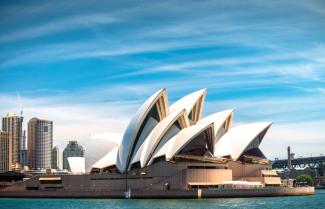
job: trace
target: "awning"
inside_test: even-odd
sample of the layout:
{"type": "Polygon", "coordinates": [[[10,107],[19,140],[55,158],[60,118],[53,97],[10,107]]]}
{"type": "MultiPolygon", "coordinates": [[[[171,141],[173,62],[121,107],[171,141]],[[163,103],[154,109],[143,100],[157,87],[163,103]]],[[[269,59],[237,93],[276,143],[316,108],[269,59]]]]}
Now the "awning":
{"type": "Polygon", "coordinates": [[[55,181],[62,180],[62,178],[60,177],[41,177],[40,176],[39,181],[55,181]]]}

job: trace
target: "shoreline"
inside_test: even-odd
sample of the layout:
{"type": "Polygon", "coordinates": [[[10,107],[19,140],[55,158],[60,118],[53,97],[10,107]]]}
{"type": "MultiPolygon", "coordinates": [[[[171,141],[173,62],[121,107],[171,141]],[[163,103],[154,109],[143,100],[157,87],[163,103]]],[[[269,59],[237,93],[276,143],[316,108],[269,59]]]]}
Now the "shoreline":
{"type": "Polygon", "coordinates": [[[300,196],[311,195],[315,194],[315,187],[296,187],[292,188],[284,187],[274,187],[272,188],[250,189],[219,189],[211,190],[207,189],[185,190],[154,191],[148,191],[132,190],[128,193],[124,191],[0,191],[0,198],[84,198],[99,199],[103,198],[118,199],[184,199],[188,198],[192,199],[209,198],[234,198],[243,197],[247,198],[254,197],[266,197],[289,196],[300,196]]]}

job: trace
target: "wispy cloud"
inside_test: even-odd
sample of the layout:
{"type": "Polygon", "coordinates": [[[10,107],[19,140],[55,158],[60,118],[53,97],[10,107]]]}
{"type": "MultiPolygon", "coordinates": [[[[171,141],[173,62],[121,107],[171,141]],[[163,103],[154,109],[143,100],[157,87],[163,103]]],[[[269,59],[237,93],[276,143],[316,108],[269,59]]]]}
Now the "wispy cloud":
{"type": "Polygon", "coordinates": [[[0,101],[0,112],[17,111],[16,91],[21,93],[26,120],[35,115],[54,120],[55,128],[55,140],[62,147],[66,144],[68,139],[79,139],[91,153],[95,143],[89,143],[89,134],[101,132],[122,132],[139,105],[153,92],[163,87],[168,89],[169,100],[171,103],[183,95],[204,87],[208,88],[207,101],[204,114],[235,107],[235,124],[263,120],[269,120],[274,122],[264,148],[268,156],[282,156],[279,148],[288,145],[297,146],[297,151],[307,156],[312,152],[320,152],[318,144],[325,145],[322,141],[324,116],[325,45],[324,4],[320,1],[303,0],[298,3],[294,0],[261,2],[256,0],[230,2],[226,1],[124,1],[93,1],[81,0],[76,3],[67,1],[6,3],[0,5],[0,101]],[[309,137],[311,150],[301,151],[301,147],[308,144],[302,139],[309,137]],[[270,145],[277,142],[277,149],[270,145]]]}
{"type": "MultiPolygon", "coordinates": [[[[22,64],[36,61],[28,53],[38,52],[43,55],[39,62],[49,61],[51,62],[63,59],[70,59],[90,57],[101,57],[133,54],[164,51],[208,45],[232,44],[265,47],[283,48],[283,40],[290,37],[300,37],[300,33],[305,33],[304,27],[309,25],[301,21],[299,28],[291,25],[290,21],[296,21],[297,16],[287,15],[285,23],[281,18],[277,18],[271,21],[266,18],[258,18],[261,14],[257,11],[249,11],[241,9],[245,6],[238,2],[235,7],[224,2],[219,5],[212,2],[200,3],[190,2],[185,8],[173,7],[175,5],[171,2],[165,3],[155,3],[143,7],[139,5],[132,5],[126,8],[117,11],[96,13],[82,13],[49,20],[43,23],[34,25],[17,31],[4,33],[0,38],[0,42],[5,43],[39,37],[51,34],[55,34],[80,28],[90,28],[95,31],[99,31],[91,40],[94,44],[88,48],[79,49],[78,46],[86,41],[82,39],[80,44],[73,44],[61,43],[57,44],[63,48],[68,52],[60,54],[51,54],[51,48],[56,46],[42,44],[44,47],[30,47],[30,52],[9,58],[4,63],[22,64]],[[165,9],[169,9],[172,18],[166,17],[161,19],[161,24],[150,24],[149,20],[144,20],[142,16],[148,15],[154,17],[165,9]],[[129,21],[139,21],[143,23],[132,28],[132,25],[126,23],[129,21]],[[118,26],[109,30],[104,26],[117,22],[118,26]],[[194,14],[190,11],[195,8],[201,11],[194,14]],[[224,11],[216,14],[215,9],[223,9],[224,11]],[[196,18],[187,18],[190,14],[196,18]],[[126,30],[120,27],[131,28],[126,30]],[[273,43],[265,40],[274,40],[273,43]],[[158,9],[158,13],[152,12],[158,9]],[[21,60],[16,62],[11,60],[21,60]],[[104,41],[98,43],[98,40],[104,41]]],[[[272,14],[279,3],[278,1],[273,4],[267,5],[266,13],[272,14]]],[[[259,8],[259,4],[252,0],[250,3],[253,7],[259,8]]],[[[279,10],[280,17],[286,15],[279,10]]]]}
{"type": "Polygon", "coordinates": [[[71,17],[71,16],[64,18],[47,22],[41,25],[25,29],[15,32],[0,36],[0,43],[6,43],[19,40],[26,39],[34,38],[46,35],[53,34],[60,32],[72,30],[82,27],[87,28],[92,26],[93,27],[97,25],[105,25],[117,21],[112,15],[106,14],[93,14],[89,15],[80,15],[71,17]]]}

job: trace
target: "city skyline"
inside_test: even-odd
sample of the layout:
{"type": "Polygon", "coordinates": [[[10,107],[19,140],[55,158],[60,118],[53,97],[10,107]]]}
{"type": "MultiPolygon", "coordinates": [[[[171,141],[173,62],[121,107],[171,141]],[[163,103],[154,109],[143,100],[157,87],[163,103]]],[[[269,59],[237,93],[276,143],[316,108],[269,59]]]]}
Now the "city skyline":
{"type": "MultiPolygon", "coordinates": [[[[154,92],[163,87],[170,89],[168,93],[170,101],[174,102],[182,96],[202,88],[208,88],[207,99],[202,116],[229,108],[235,108],[234,125],[246,122],[265,120],[272,121],[273,125],[261,146],[266,156],[271,159],[286,157],[286,147],[290,145],[296,156],[306,156],[324,154],[325,138],[325,106],[324,63],[325,49],[325,29],[324,25],[325,5],[320,1],[277,1],[259,3],[258,1],[234,2],[177,2],[167,1],[148,4],[144,1],[136,2],[129,1],[124,3],[100,1],[93,3],[82,1],[76,3],[63,1],[54,3],[31,1],[27,3],[14,4],[1,2],[0,61],[0,112],[2,117],[8,112],[19,113],[22,108],[25,122],[34,117],[52,120],[54,124],[54,144],[60,146],[61,151],[69,140],[78,139],[87,151],[86,158],[97,160],[103,155],[105,150],[100,147],[97,155],[87,156],[94,147],[90,134],[108,132],[123,134],[129,120],[144,100],[154,92]]],[[[110,145],[101,139],[97,142],[110,145]]]]}
{"type": "MultiPolygon", "coordinates": [[[[11,171],[19,171],[38,170],[43,171],[49,168],[59,170],[64,170],[62,167],[62,162],[67,161],[64,157],[64,150],[62,153],[58,145],[54,145],[53,136],[53,122],[49,120],[41,119],[34,117],[27,121],[27,130],[22,129],[24,118],[22,114],[18,116],[14,113],[8,113],[1,118],[2,124],[2,129],[0,129],[0,154],[0,172],[11,171]],[[20,149],[15,150],[13,145],[14,143],[19,144],[20,149]],[[17,142],[17,138],[19,139],[19,143],[17,142]],[[20,158],[18,163],[17,161],[20,158]]],[[[67,141],[66,148],[73,142],[77,144],[82,148],[78,141],[67,141]]],[[[72,156],[78,156],[79,154],[72,153],[72,156]]],[[[84,149],[80,155],[84,156],[84,149]]]]}

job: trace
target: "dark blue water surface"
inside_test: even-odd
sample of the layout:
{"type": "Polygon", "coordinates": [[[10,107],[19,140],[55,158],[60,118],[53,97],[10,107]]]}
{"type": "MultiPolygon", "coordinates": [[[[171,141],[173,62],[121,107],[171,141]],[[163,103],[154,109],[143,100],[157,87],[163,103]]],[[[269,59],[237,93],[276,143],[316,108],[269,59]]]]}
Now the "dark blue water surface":
{"type": "Polygon", "coordinates": [[[281,197],[253,198],[233,198],[225,199],[227,198],[217,199],[168,199],[159,200],[150,199],[152,200],[145,199],[140,200],[132,199],[128,200],[122,199],[14,199],[8,198],[0,199],[0,208],[3,209],[86,209],[90,208],[95,209],[112,209],[116,208],[121,209],[134,209],[138,208],[149,209],[157,209],[164,208],[171,209],[175,208],[179,209],[186,208],[197,209],[220,208],[245,208],[249,209],[260,208],[264,209],[271,208],[280,209],[293,208],[298,209],[302,208],[311,209],[325,209],[325,190],[317,190],[315,195],[309,196],[281,197]]]}

